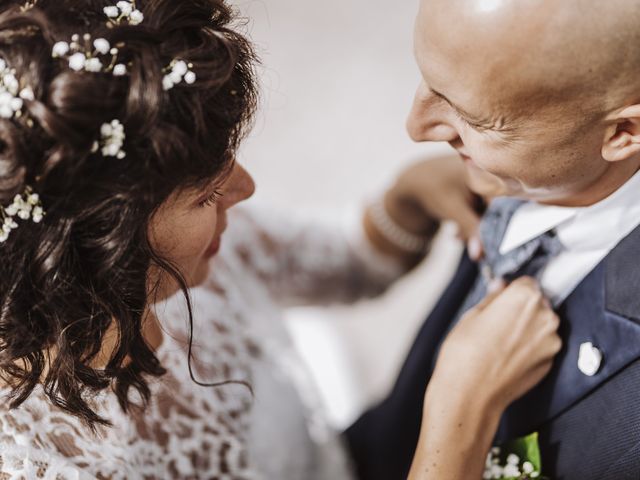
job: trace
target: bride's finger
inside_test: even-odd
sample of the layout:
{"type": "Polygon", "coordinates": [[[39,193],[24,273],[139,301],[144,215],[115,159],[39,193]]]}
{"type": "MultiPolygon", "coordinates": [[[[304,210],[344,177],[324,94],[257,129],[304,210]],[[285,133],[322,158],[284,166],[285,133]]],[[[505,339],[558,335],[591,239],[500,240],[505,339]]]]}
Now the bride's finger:
{"type": "Polygon", "coordinates": [[[495,298],[499,296],[505,289],[506,285],[502,280],[490,282],[495,284],[492,289],[489,289],[487,294],[483,300],[479,302],[476,306],[469,310],[469,313],[478,313],[482,311],[493,302],[495,298]]]}
{"type": "Polygon", "coordinates": [[[482,242],[478,236],[474,234],[467,242],[467,249],[469,256],[473,261],[477,262],[483,257],[484,253],[482,242]]]}

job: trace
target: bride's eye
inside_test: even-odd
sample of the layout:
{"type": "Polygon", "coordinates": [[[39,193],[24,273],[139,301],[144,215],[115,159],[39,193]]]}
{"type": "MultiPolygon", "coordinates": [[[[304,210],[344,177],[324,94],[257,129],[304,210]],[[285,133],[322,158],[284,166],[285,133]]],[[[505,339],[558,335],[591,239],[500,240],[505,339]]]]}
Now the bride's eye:
{"type": "Polygon", "coordinates": [[[218,190],[216,190],[208,196],[206,198],[199,202],[200,207],[212,206],[216,204],[224,194],[218,190]]]}

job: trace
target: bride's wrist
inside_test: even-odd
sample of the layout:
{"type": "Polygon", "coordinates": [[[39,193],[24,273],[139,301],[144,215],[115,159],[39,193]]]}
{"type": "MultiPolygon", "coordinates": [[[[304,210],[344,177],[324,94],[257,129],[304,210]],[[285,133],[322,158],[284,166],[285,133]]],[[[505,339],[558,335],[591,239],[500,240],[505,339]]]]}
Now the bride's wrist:
{"type": "Polygon", "coordinates": [[[404,214],[402,206],[397,205],[392,195],[388,194],[370,203],[364,213],[363,224],[368,237],[373,245],[381,252],[401,259],[411,266],[420,261],[428,252],[432,240],[438,228],[438,223],[429,221],[425,227],[425,219],[422,219],[421,228],[416,222],[406,221],[412,216],[404,214]]]}
{"type": "Polygon", "coordinates": [[[385,192],[381,199],[387,213],[393,222],[405,231],[411,234],[424,237],[429,237],[434,235],[438,228],[440,223],[437,219],[427,214],[420,204],[419,200],[396,185],[385,192]]]}
{"type": "Polygon", "coordinates": [[[506,408],[503,396],[479,379],[475,382],[470,379],[464,379],[459,375],[453,374],[447,371],[440,370],[436,367],[425,396],[425,409],[432,408],[439,410],[445,409],[457,415],[461,414],[473,418],[482,419],[488,422],[497,422],[506,408]]]}
{"type": "Polygon", "coordinates": [[[490,448],[497,429],[501,413],[481,398],[474,398],[472,392],[463,394],[446,392],[450,385],[437,381],[430,383],[425,396],[424,411],[418,445],[408,480],[456,479],[465,478],[481,478],[486,456],[490,448]]]}
{"type": "Polygon", "coordinates": [[[422,429],[433,438],[440,436],[452,436],[463,450],[470,449],[477,444],[486,445],[488,451],[498,426],[503,410],[487,402],[482,398],[475,398],[471,395],[466,398],[454,398],[444,395],[430,395],[428,392],[425,398],[422,429]]]}

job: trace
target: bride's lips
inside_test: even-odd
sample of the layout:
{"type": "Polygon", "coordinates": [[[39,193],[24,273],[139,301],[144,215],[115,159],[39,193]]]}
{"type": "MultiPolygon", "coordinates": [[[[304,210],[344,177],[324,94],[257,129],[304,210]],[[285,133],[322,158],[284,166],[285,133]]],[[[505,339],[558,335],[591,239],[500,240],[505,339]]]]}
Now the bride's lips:
{"type": "Polygon", "coordinates": [[[204,256],[208,258],[215,256],[219,251],[221,247],[221,237],[216,237],[216,238],[207,249],[205,252],[204,256]]]}
{"type": "Polygon", "coordinates": [[[227,227],[226,220],[219,234],[218,233],[215,237],[212,242],[207,249],[203,255],[208,258],[215,256],[220,250],[221,246],[222,236],[227,227]]]}

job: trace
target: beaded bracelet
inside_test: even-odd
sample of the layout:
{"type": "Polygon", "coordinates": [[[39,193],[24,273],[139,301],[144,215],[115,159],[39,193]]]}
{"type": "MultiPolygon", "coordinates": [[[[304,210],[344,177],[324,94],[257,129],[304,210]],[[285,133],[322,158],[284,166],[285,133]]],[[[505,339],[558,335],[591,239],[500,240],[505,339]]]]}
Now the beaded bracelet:
{"type": "Polygon", "coordinates": [[[423,254],[428,250],[432,237],[417,235],[409,232],[397,224],[390,216],[387,211],[382,198],[380,198],[370,205],[370,218],[373,224],[382,236],[390,243],[400,249],[408,253],[417,254],[423,254]]]}

